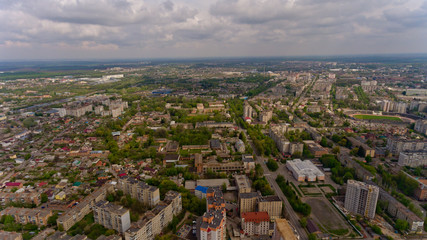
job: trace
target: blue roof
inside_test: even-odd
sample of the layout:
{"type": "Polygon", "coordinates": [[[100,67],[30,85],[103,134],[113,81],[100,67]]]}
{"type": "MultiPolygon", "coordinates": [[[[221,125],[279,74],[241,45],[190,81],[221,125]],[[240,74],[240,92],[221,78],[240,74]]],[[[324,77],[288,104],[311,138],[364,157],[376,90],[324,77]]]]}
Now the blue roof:
{"type": "Polygon", "coordinates": [[[195,190],[197,191],[201,191],[202,193],[206,193],[208,188],[209,187],[200,186],[200,185],[196,187],[195,190]]]}

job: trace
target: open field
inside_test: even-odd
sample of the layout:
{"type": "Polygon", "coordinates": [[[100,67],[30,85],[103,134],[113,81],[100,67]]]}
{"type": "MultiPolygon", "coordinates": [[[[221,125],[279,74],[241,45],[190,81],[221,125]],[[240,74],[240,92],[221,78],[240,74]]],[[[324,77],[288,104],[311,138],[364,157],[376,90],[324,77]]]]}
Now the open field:
{"type": "Polygon", "coordinates": [[[307,198],[303,201],[310,205],[312,210],[311,215],[316,223],[320,229],[323,229],[332,234],[337,235],[344,236],[352,232],[352,230],[345,220],[329,202],[324,198],[307,198]]]}
{"type": "Polygon", "coordinates": [[[299,187],[305,196],[306,195],[321,195],[321,193],[319,189],[315,186],[309,186],[311,187],[299,185],[299,187]]]}
{"type": "Polygon", "coordinates": [[[398,117],[389,116],[377,115],[367,115],[357,114],[352,116],[357,119],[368,120],[386,120],[399,121],[403,121],[398,117]]]}

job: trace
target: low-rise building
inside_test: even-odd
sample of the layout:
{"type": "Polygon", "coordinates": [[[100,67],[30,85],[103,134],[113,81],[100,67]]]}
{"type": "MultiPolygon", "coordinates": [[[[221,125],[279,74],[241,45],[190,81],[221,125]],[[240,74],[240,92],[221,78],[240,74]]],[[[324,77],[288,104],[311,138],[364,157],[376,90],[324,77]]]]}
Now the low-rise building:
{"type": "Polygon", "coordinates": [[[309,181],[324,180],[325,178],[325,174],[315,166],[312,162],[308,160],[302,161],[299,159],[293,159],[295,160],[287,161],[286,163],[286,167],[291,171],[293,175],[296,180],[302,182],[306,180],[309,181]]]}
{"type": "Polygon", "coordinates": [[[297,238],[294,231],[290,225],[288,221],[288,220],[280,218],[281,219],[276,219],[274,227],[274,232],[272,238],[272,240],[297,240],[300,238],[297,238]]]}
{"type": "Polygon", "coordinates": [[[270,218],[267,212],[247,212],[242,214],[241,219],[241,224],[243,231],[244,234],[249,236],[258,235],[267,235],[269,234],[270,226],[270,218]]]}
{"type": "Polygon", "coordinates": [[[110,203],[107,201],[99,201],[93,206],[94,220],[95,222],[107,228],[116,230],[121,233],[125,232],[126,230],[130,228],[131,221],[130,220],[130,214],[129,210],[117,205],[110,203]]]}
{"type": "Polygon", "coordinates": [[[237,189],[239,194],[242,193],[247,193],[251,192],[251,185],[250,181],[246,175],[236,175],[234,176],[237,189]]]}

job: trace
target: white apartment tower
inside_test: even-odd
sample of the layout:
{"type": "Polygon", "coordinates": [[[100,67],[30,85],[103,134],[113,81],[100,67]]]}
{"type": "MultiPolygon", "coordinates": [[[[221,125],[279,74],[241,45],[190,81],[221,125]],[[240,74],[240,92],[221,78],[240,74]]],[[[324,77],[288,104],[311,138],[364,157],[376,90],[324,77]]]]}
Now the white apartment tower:
{"type": "Polygon", "coordinates": [[[378,198],[379,194],[379,188],[373,185],[366,184],[366,183],[353,180],[348,180],[347,185],[347,189],[345,197],[345,205],[344,205],[346,209],[354,214],[358,214],[373,219],[375,216],[375,212],[378,198]]]}

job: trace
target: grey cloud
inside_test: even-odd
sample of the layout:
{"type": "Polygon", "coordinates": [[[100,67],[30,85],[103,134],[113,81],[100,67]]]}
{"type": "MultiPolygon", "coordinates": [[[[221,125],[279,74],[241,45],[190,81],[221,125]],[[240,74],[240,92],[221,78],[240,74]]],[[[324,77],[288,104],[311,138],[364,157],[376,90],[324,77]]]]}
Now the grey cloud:
{"type": "MultiPolygon", "coordinates": [[[[208,1],[192,0],[74,0],[33,0],[29,1],[17,0],[2,0],[0,6],[0,57],[5,59],[15,46],[27,45],[35,48],[40,47],[64,54],[69,46],[73,54],[81,48],[82,53],[88,50],[81,47],[117,46],[114,51],[104,50],[92,53],[99,56],[134,57],[141,52],[155,56],[180,55],[191,54],[195,56],[218,55],[244,55],[317,54],[354,53],[371,52],[389,46],[389,51],[412,49],[416,51],[427,51],[427,46],[417,39],[408,38],[407,35],[427,36],[427,3],[419,4],[420,0],[323,0],[212,0],[208,1]],[[408,42],[407,46],[398,46],[403,42],[408,42]]],[[[19,49],[18,53],[26,52],[19,49]]]]}

